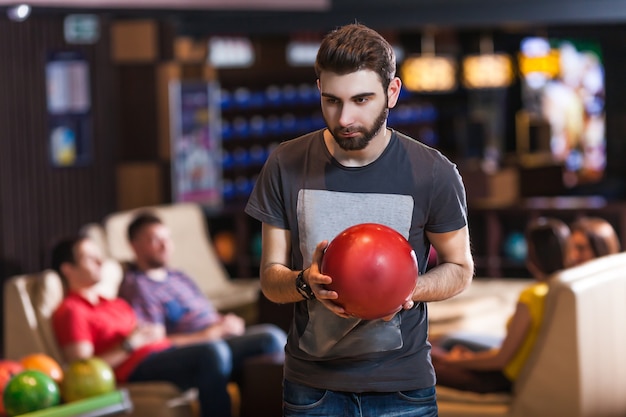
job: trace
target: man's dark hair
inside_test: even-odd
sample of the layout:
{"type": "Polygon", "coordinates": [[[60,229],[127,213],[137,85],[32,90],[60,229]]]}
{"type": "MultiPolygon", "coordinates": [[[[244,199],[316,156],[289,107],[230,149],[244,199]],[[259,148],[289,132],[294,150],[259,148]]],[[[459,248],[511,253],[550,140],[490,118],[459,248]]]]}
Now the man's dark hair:
{"type": "Polygon", "coordinates": [[[565,254],[566,246],[570,233],[569,227],[561,220],[554,218],[550,218],[540,217],[530,222],[527,227],[526,232],[527,247],[528,249],[527,260],[543,273],[549,275],[565,268],[565,254]]]}
{"type": "Polygon", "coordinates": [[[76,264],[75,254],[75,250],[79,243],[89,238],[83,234],[79,234],[77,235],[68,237],[61,239],[55,243],[51,252],[51,267],[59,276],[65,285],[67,285],[66,278],[62,273],[61,266],[65,263],[76,264]]]}
{"type": "Polygon", "coordinates": [[[615,231],[611,224],[605,219],[597,217],[582,217],[572,222],[570,226],[572,232],[578,231],[585,235],[596,258],[611,254],[617,253],[621,250],[619,240],[615,231]]]}
{"type": "Polygon", "coordinates": [[[130,242],[132,242],[144,227],[155,224],[163,224],[162,220],[155,214],[151,212],[139,212],[133,219],[130,223],[127,229],[127,237],[130,242]]]}
{"type": "Polygon", "coordinates": [[[384,89],[386,91],[391,81],[395,76],[396,68],[395,54],[391,45],[377,32],[361,24],[355,23],[338,28],[326,35],[321,44],[317,54],[315,65],[315,71],[318,79],[322,71],[329,71],[340,75],[344,75],[361,70],[370,70],[378,74],[384,89]]]}

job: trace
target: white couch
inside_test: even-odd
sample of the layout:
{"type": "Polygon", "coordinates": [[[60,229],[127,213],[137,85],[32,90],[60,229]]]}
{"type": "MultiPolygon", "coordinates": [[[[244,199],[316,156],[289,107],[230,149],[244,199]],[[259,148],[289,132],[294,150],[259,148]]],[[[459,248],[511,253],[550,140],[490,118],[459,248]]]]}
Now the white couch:
{"type": "MultiPolygon", "coordinates": [[[[477,417],[496,416],[519,417],[601,417],[626,416],[626,333],[625,329],[626,305],[626,252],[593,260],[581,266],[555,274],[550,281],[550,290],[546,302],[545,321],[534,349],[518,380],[511,395],[495,394],[475,394],[438,387],[439,417],[477,417]]],[[[437,308],[444,309],[448,302],[458,310],[459,328],[463,328],[463,316],[473,315],[473,308],[462,309],[462,298],[442,302],[437,308]]],[[[478,285],[489,286],[489,281],[478,285]]],[[[493,286],[502,282],[492,282],[493,286]]]]}

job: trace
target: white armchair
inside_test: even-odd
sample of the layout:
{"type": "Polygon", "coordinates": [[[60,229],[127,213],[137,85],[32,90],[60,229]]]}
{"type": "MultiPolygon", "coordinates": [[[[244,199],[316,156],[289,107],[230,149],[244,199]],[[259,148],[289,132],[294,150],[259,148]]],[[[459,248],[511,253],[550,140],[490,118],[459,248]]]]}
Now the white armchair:
{"type": "MultiPolygon", "coordinates": [[[[105,248],[109,256],[121,262],[131,261],[134,256],[127,238],[127,227],[137,212],[148,210],[156,214],[170,230],[175,247],[171,263],[172,267],[180,269],[192,277],[219,311],[238,311],[254,305],[255,311],[260,292],[260,283],[258,278],[230,278],[225,268],[219,259],[210,239],[208,227],[201,207],[192,203],[177,203],[179,204],[144,207],[131,210],[112,213],[105,218],[102,223],[105,248]]],[[[98,233],[91,224],[89,235],[97,236],[98,233]]]]}
{"type": "Polygon", "coordinates": [[[477,394],[440,387],[438,391],[439,417],[482,417],[489,416],[512,417],[575,417],[626,416],[626,399],[623,392],[626,381],[626,364],[623,353],[626,349],[626,339],[623,319],[626,314],[626,252],[597,259],[577,267],[557,273],[549,282],[550,289],[546,301],[544,323],[532,353],[514,386],[512,394],[477,394]]]}

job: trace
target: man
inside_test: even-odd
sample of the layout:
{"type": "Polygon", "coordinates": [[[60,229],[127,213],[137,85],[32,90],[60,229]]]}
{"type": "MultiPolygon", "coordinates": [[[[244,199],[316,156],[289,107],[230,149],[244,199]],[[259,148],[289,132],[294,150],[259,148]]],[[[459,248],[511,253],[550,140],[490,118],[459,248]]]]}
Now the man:
{"type": "Polygon", "coordinates": [[[446,299],[460,293],[470,284],[473,274],[473,262],[470,251],[464,188],[456,167],[437,151],[387,127],[388,111],[396,105],[402,84],[395,74],[395,59],[392,47],[376,32],[360,24],[350,24],[329,33],[320,45],[315,66],[326,128],[283,143],[272,154],[262,170],[246,208],[247,213],[262,222],[263,246],[261,265],[261,284],[265,296],[277,303],[294,303],[294,316],[286,347],[284,391],[284,416],[335,415],[436,416],[435,377],[429,354],[426,302],[446,299]],[[324,250],[330,240],[348,226],[368,222],[380,223],[392,227],[409,240],[418,257],[420,276],[411,298],[406,300],[402,311],[383,320],[366,321],[351,317],[334,301],[339,295],[324,288],[333,278],[320,273],[320,265],[324,250]],[[431,243],[438,253],[439,265],[425,273],[431,243]]]}
{"type": "Polygon", "coordinates": [[[600,257],[618,253],[621,251],[620,241],[614,228],[607,220],[599,217],[581,217],[570,223],[571,235],[568,243],[567,256],[567,267],[576,266],[589,261],[600,257]]]}
{"type": "Polygon", "coordinates": [[[284,332],[276,326],[268,324],[262,324],[246,327],[243,319],[235,314],[220,314],[197,286],[193,280],[183,272],[168,267],[169,259],[173,250],[169,229],[156,215],[149,213],[139,213],[128,226],[128,238],[135,255],[135,262],[128,267],[119,290],[120,297],[128,301],[135,311],[140,322],[164,325],[168,337],[176,347],[209,342],[219,344],[228,354],[225,358],[224,366],[233,370],[234,379],[239,380],[242,363],[246,358],[259,355],[283,352],[286,338],[284,332]]]}
{"type": "Polygon", "coordinates": [[[224,353],[219,345],[207,343],[177,348],[166,338],[163,326],[139,323],[130,305],[120,298],[108,299],[101,296],[97,285],[101,278],[102,257],[96,244],[84,236],[77,236],[58,241],[52,252],[52,267],[60,276],[67,294],[51,318],[56,338],[67,362],[98,356],[113,367],[118,382],[169,381],[184,390],[194,387],[198,389],[201,417],[219,416],[230,417],[231,407],[227,386],[231,376],[229,368],[222,366],[224,353]]]}

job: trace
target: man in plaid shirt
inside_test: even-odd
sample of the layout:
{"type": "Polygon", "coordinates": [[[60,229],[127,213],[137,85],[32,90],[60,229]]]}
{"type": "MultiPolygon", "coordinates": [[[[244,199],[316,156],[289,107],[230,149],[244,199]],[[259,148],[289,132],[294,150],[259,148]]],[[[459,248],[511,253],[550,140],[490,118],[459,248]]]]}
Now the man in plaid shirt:
{"type": "Polygon", "coordinates": [[[164,326],[168,337],[174,345],[179,346],[202,343],[217,343],[223,345],[224,358],[224,366],[232,368],[233,380],[240,373],[242,361],[252,356],[282,352],[286,341],[286,336],[283,330],[272,324],[260,324],[246,327],[243,318],[231,313],[221,314],[201,291],[192,279],[183,272],[168,267],[169,258],[173,250],[173,246],[168,229],[156,215],[147,212],[138,214],[128,226],[128,237],[135,254],[135,262],[128,268],[119,290],[119,296],[128,301],[135,311],[140,322],[160,324],[164,326]]]}

